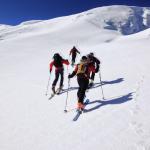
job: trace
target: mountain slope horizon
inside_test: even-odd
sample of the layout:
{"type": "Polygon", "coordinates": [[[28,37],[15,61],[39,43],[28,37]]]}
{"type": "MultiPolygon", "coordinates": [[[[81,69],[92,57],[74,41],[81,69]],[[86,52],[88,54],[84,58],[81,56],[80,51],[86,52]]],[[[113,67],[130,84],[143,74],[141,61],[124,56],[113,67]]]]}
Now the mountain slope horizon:
{"type": "MultiPolygon", "coordinates": [[[[16,26],[2,25],[0,25],[0,30],[1,36],[9,35],[10,34],[17,30],[21,33],[25,30],[30,29],[30,26],[32,26],[34,31],[38,32],[37,28],[40,26],[41,30],[45,28],[45,31],[46,29],[48,33],[51,28],[58,26],[59,29],[62,26],[66,28],[68,28],[69,24],[76,24],[79,22],[87,22],[100,29],[105,29],[117,31],[124,35],[127,35],[136,33],[144,30],[150,27],[150,8],[148,7],[127,6],[121,5],[114,5],[110,6],[105,6],[92,9],[81,13],[63,17],[60,17],[48,20],[34,20],[22,22],[22,23],[16,26]],[[69,19],[70,23],[65,24],[65,19],[71,18],[69,19]],[[45,24],[42,28],[41,24],[45,24]]],[[[30,33],[33,30],[29,30],[30,33]]]]}

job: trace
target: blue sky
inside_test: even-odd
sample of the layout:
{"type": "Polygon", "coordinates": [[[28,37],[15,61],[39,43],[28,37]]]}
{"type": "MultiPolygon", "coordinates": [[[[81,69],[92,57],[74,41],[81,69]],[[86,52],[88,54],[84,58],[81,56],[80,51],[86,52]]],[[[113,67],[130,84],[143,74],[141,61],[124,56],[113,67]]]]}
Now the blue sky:
{"type": "Polygon", "coordinates": [[[111,5],[119,5],[117,4],[124,5],[140,6],[145,7],[150,7],[150,0],[0,0],[0,24],[3,24],[16,25],[24,21],[33,20],[44,20],[53,18],[61,16],[64,16],[81,12],[87,10],[97,7],[111,5]]]}

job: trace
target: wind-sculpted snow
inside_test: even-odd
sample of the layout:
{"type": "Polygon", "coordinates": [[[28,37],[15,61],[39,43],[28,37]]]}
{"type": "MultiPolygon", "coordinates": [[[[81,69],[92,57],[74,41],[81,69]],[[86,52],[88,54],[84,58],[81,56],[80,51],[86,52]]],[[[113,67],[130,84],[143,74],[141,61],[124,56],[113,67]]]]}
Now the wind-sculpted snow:
{"type": "Polygon", "coordinates": [[[77,18],[81,18],[80,19],[84,18],[88,20],[90,22],[94,24],[101,29],[102,28],[108,29],[111,30],[115,30],[120,32],[125,35],[136,33],[146,29],[150,27],[150,8],[139,7],[129,6],[106,6],[108,7],[104,7],[93,9],[78,15],[77,18]]]}

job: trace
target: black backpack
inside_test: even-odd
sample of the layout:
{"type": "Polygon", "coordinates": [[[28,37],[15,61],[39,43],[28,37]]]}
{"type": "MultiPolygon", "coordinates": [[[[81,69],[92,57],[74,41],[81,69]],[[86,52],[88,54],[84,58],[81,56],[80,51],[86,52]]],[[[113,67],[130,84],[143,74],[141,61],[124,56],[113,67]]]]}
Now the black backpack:
{"type": "Polygon", "coordinates": [[[57,53],[56,54],[55,53],[53,57],[54,61],[54,66],[57,67],[62,67],[63,66],[62,62],[63,58],[57,53]]]}

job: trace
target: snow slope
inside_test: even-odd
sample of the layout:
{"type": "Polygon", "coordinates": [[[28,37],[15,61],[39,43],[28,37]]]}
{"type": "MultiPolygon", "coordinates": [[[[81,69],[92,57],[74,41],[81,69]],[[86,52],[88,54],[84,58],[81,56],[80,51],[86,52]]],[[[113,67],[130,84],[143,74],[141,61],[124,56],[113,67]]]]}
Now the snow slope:
{"type": "MultiPolygon", "coordinates": [[[[143,28],[135,31],[139,33],[124,36],[122,30],[106,28],[106,24],[102,21],[97,24],[93,22],[103,15],[104,18],[113,18],[113,22],[117,23],[116,15],[118,17],[117,8],[124,15],[120,17],[120,20],[126,20],[123,16],[130,20],[127,16],[128,12],[132,10],[136,10],[136,16],[141,10],[145,10],[143,14],[148,14],[149,8],[145,8],[122,6],[112,6],[108,7],[97,8],[80,14],[43,21],[31,21],[23,23],[17,26],[5,26],[2,31],[0,25],[0,34],[1,38],[0,43],[0,150],[7,150],[71,150],[88,150],[92,149],[97,150],[101,149],[110,150],[150,150],[150,120],[149,99],[150,95],[149,90],[150,79],[149,74],[150,62],[149,58],[150,54],[149,48],[150,38],[150,29],[145,29],[149,27],[149,19],[145,19],[144,23],[148,25],[143,28]],[[105,99],[103,101],[98,73],[95,79],[95,85],[86,95],[91,103],[85,108],[89,111],[81,115],[77,121],[73,122],[72,120],[76,113],[72,111],[66,114],[63,111],[65,107],[66,92],[58,96],[55,96],[50,102],[45,95],[47,83],[49,76],[49,64],[54,53],[59,52],[65,58],[69,58],[68,53],[74,44],[81,51],[81,55],[87,54],[92,51],[101,61],[101,74],[105,99]]],[[[77,100],[76,95],[78,85],[75,77],[71,81],[71,88],[68,99],[67,109],[75,108],[77,100]]],[[[65,74],[64,89],[67,89],[67,68],[65,65],[65,74]]],[[[50,85],[54,78],[54,71],[52,72],[50,85]]],[[[69,66],[69,72],[72,72],[73,68],[69,66]]],[[[141,26],[139,21],[135,26],[141,26]]],[[[49,96],[51,94],[49,86],[49,96]]],[[[77,59],[79,62],[80,55],[77,59]]]]}

